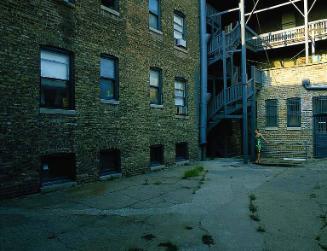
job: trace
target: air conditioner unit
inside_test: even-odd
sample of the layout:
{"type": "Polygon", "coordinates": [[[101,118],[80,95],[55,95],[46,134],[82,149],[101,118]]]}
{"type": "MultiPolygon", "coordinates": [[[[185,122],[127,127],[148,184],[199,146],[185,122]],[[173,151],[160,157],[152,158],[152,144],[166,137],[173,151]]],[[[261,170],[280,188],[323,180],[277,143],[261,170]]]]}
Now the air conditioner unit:
{"type": "Polygon", "coordinates": [[[181,47],[187,48],[186,47],[186,40],[182,39],[176,39],[176,46],[181,47]]]}

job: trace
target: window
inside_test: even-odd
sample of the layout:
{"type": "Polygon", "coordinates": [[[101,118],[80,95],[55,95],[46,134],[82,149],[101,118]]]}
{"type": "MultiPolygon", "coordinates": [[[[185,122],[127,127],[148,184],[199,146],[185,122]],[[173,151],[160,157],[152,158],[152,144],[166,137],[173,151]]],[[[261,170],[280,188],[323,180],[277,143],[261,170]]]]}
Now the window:
{"type": "Polygon", "coordinates": [[[160,165],[164,164],[164,150],[163,145],[153,145],[151,146],[150,147],[150,166],[160,165]]]}
{"type": "Polygon", "coordinates": [[[149,0],[149,27],[153,28],[157,30],[161,30],[160,15],[160,0],[149,0]]]}
{"type": "Polygon", "coordinates": [[[288,98],[287,101],[287,127],[301,127],[301,99],[299,98],[288,98]]]}
{"type": "Polygon", "coordinates": [[[183,81],[179,80],[175,80],[175,98],[176,114],[179,115],[187,115],[187,96],[186,83],[183,81]]]}
{"type": "Polygon", "coordinates": [[[106,7],[117,11],[119,10],[118,0],[101,0],[101,4],[106,7]]]}
{"type": "Polygon", "coordinates": [[[150,104],[162,105],[162,85],[161,74],[161,70],[157,69],[150,69],[150,104]]]}
{"type": "Polygon", "coordinates": [[[277,110],[278,106],[277,99],[269,99],[271,100],[266,100],[266,126],[269,127],[277,127],[278,125],[278,115],[277,110]]]}
{"type": "Polygon", "coordinates": [[[75,0],[63,0],[66,2],[70,4],[75,4],[75,0]]]}
{"type": "Polygon", "coordinates": [[[73,88],[71,76],[71,58],[69,54],[58,50],[51,50],[41,49],[41,67],[40,106],[43,107],[50,108],[73,109],[74,105],[73,100],[73,88]]]}
{"type": "Polygon", "coordinates": [[[184,40],[185,38],[185,30],[184,17],[183,15],[179,13],[175,13],[174,16],[174,37],[176,40],[176,44],[178,41],[179,40],[184,40]]]}
{"type": "Polygon", "coordinates": [[[114,173],[121,173],[121,155],[119,150],[116,149],[112,150],[100,151],[100,174],[101,176],[108,175],[114,173]]]}
{"type": "Polygon", "coordinates": [[[42,185],[48,185],[52,184],[61,183],[75,179],[75,155],[68,153],[62,153],[60,154],[49,155],[41,157],[41,181],[42,185]]]}
{"type": "Polygon", "coordinates": [[[188,158],[188,144],[184,142],[182,143],[177,143],[176,146],[176,161],[178,161],[187,160],[188,158]]]}
{"type": "Polygon", "coordinates": [[[100,99],[105,100],[118,100],[118,62],[117,58],[116,58],[109,56],[103,56],[102,58],[101,56],[100,69],[100,99]]]}

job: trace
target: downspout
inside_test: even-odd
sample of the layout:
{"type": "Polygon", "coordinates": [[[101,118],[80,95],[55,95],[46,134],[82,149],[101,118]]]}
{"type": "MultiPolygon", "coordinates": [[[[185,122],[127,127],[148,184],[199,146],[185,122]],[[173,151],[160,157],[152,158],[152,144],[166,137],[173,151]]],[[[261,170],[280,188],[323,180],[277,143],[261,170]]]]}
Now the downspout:
{"type": "Polygon", "coordinates": [[[327,82],[326,84],[312,85],[311,84],[309,79],[304,79],[302,82],[303,87],[307,90],[312,91],[323,91],[327,90],[327,82]]]}
{"type": "Polygon", "coordinates": [[[201,159],[204,160],[206,156],[206,152],[207,134],[206,129],[207,131],[207,47],[206,24],[206,0],[200,0],[200,56],[201,78],[201,89],[200,96],[201,94],[200,100],[201,98],[200,105],[200,135],[201,155],[201,159]]]}

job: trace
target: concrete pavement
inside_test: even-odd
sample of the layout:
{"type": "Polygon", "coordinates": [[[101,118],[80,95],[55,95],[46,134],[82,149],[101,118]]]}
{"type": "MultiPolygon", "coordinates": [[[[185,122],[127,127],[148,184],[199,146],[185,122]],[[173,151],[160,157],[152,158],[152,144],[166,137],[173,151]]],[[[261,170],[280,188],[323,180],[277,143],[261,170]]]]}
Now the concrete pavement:
{"type": "Polygon", "coordinates": [[[44,194],[39,194],[0,202],[0,250],[171,250],[294,250],[324,250],[327,240],[326,214],[327,208],[327,161],[314,161],[297,168],[283,168],[252,165],[243,165],[239,159],[220,159],[197,163],[206,169],[198,178],[182,179],[185,171],[193,166],[180,166],[153,173],[110,181],[83,185],[70,189],[44,194]],[[256,198],[254,202],[260,222],[250,220],[249,201],[249,194],[254,194],[256,198]],[[264,232],[257,232],[259,225],[264,232]]]}

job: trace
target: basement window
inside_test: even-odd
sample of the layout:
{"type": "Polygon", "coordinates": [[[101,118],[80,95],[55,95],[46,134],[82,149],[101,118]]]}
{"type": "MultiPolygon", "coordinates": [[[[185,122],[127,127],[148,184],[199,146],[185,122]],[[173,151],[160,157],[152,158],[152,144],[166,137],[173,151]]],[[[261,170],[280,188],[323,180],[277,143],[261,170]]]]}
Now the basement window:
{"type": "Polygon", "coordinates": [[[42,186],[62,183],[74,180],[75,178],[75,172],[76,168],[75,163],[75,154],[67,153],[60,153],[58,154],[49,155],[41,157],[41,182],[42,186]]]}
{"type": "Polygon", "coordinates": [[[176,161],[182,161],[187,160],[189,159],[188,152],[188,144],[185,142],[181,143],[177,143],[176,146],[176,161]]]}
{"type": "Polygon", "coordinates": [[[121,155],[120,150],[114,149],[110,149],[112,150],[105,150],[100,152],[100,176],[103,176],[117,173],[121,173],[121,155]]]}
{"type": "Polygon", "coordinates": [[[150,166],[155,166],[164,164],[164,149],[163,145],[153,145],[151,146],[150,147],[150,166]]]}

